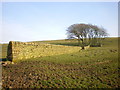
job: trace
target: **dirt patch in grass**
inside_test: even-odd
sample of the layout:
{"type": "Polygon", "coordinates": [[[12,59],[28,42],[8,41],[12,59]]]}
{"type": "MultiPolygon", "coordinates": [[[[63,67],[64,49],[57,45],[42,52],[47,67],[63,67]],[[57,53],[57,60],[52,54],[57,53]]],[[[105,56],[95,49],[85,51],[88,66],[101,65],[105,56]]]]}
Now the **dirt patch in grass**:
{"type": "Polygon", "coordinates": [[[3,88],[61,88],[59,87],[66,88],[87,88],[116,88],[119,86],[118,83],[117,78],[118,80],[117,74],[117,70],[114,69],[118,69],[116,67],[112,70],[114,71],[110,71],[111,67],[107,67],[108,63],[109,64],[111,63],[107,61],[103,62],[95,63],[94,66],[91,64],[86,67],[86,65],[80,66],[82,65],[78,63],[74,64],[60,64],[52,62],[46,61],[40,61],[35,60],[37,61],[27,61],[29,62],[23,61],[24,62],[15,63],[14,65],[10,64],[4,67],[3,66],[2,80],[3,84],[3,88]],[[102,67],[101,64],[102,64],[106,65],[106,68],[102,67]]]}

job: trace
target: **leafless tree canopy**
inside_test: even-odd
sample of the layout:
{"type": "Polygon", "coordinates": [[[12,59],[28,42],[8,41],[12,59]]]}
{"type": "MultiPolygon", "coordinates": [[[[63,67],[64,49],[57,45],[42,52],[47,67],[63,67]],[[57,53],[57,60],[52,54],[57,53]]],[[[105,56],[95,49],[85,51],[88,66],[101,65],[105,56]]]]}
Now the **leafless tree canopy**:
{"type": "Polygon", "coordinates": [[[67,30],[67,35],[68,39],[72,39],[76,38],[78,41],[79,45],[85,46],[86,45],[101,44],[103,39],[108,35],[106,31],[103,27],[99,27],[95,25],[89,24],[74,24],[70,26],[69,26],[67,30]]]}

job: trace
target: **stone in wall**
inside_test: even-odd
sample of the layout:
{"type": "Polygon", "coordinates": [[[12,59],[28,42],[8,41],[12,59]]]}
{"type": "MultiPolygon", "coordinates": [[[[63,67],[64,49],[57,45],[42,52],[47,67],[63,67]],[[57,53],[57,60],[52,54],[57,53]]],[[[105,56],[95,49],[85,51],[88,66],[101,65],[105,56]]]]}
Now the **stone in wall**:
{"type": "Polygon", "coordinates": [[[12,60],[16,59],[17,55],[18,55],[20,50],[18,50],[20,49],[16,47],[20,47],[18,46],[22,43],[18,42],[10,41],[8,45],[7,52],[7,59],[10,61],[14,61],[12,60]]]}
{"type": "Polygon", "coordinates": [[[8,45],[7,52],[7,59],[10,61],[12,61],[13,57],[12,49],[13,41],[10,41],[8,45]]]}

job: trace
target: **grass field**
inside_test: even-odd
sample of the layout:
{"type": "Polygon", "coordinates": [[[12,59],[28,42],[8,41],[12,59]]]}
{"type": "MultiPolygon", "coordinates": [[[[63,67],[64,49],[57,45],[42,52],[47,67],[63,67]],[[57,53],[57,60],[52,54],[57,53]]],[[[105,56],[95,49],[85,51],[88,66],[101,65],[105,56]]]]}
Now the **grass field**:
{"type": "MultiPolygon", "coordinates": [[[[17,62],[14,64],[10,64],[2,68],[2,78],[3,88],[116,88],[120,87],[120,85],[119,80],[120,82],[118,71],[120,70],[120,66],[118,66],[118,39],[116,38],[107,38],[103,43],[103,47],[92,47],[86,50],[83,50],[72,53],[66,54],[66,53],[59,55],[49,56],[38,58],[33,58],[24,60],[17,62]]],[[[72,46],[74,47],[78,45],[76,40],[55,40],[53,41],[41,41],[41,42],[53,44],[67,45],[72,46]]],[[[0,52],[0,53],[4,54],[0,58],[5,60],[6,56],[7,48],[7,44],[4,44],[2,48],[4,50],[0,52]]]]}

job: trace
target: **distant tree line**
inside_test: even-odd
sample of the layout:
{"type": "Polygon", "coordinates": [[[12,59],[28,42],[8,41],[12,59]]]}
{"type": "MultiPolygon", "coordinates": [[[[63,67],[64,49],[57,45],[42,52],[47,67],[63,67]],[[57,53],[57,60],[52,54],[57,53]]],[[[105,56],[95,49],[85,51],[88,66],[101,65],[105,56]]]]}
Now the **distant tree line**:
{"type": "Polygon", "coordinates": [[[102,42],[102,39],[103,41],[105,37],[109,35],[108,34],[104,28],[103,27],[99,27],[95,25],[89,24],[74,24],[70,26],[67,28],[67,38],[70,39],[77,39],[78,40],[78,44],[84,49],[84,46],[88,45],[95,46],[101,46],[102,42]]]}

